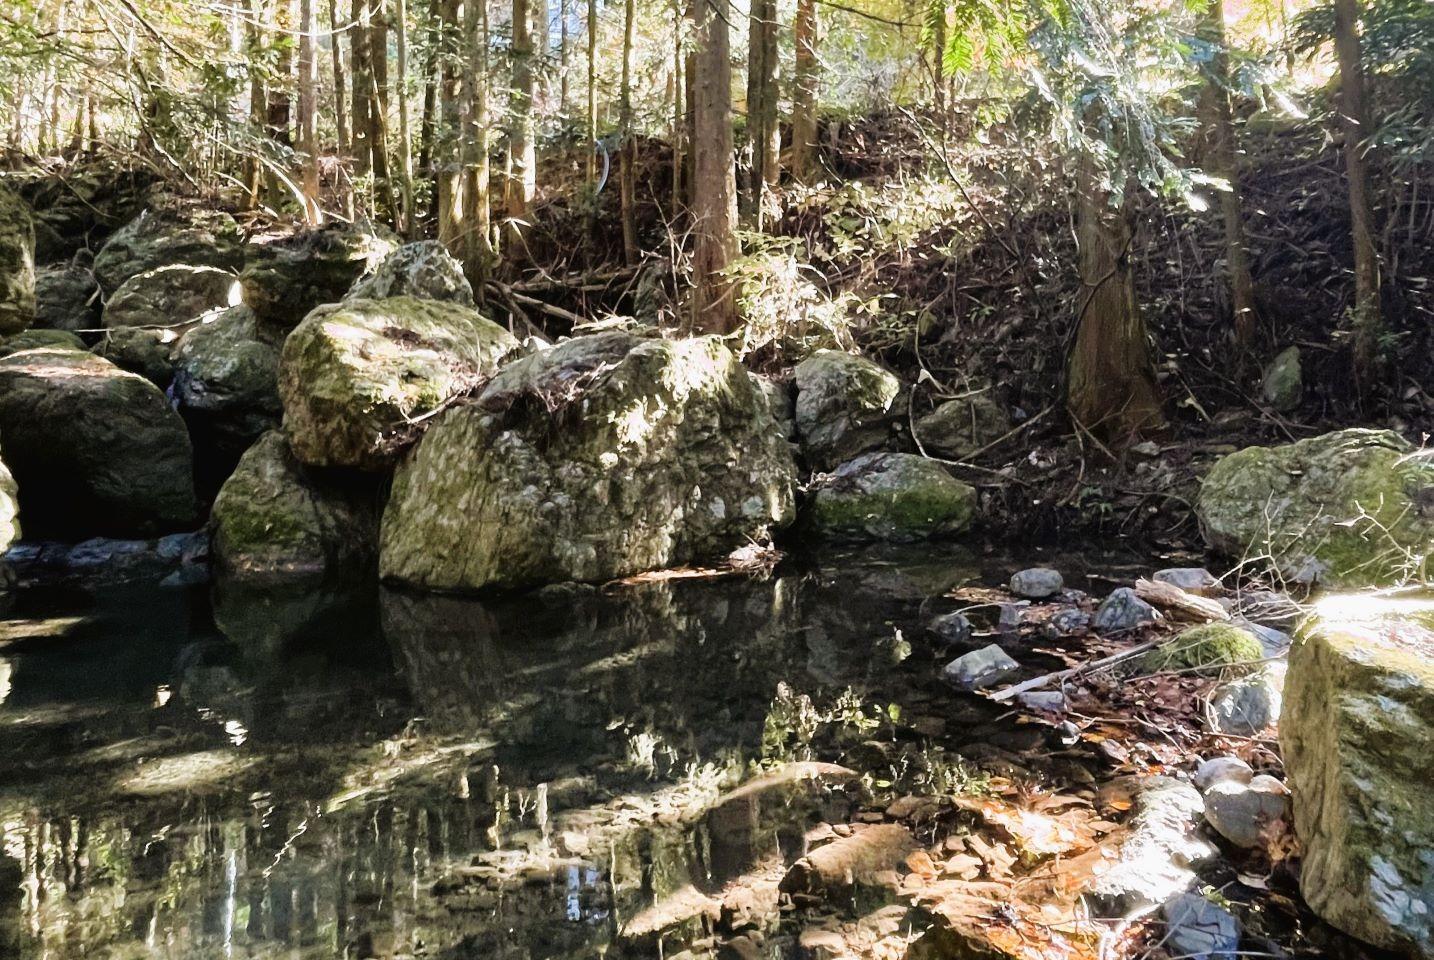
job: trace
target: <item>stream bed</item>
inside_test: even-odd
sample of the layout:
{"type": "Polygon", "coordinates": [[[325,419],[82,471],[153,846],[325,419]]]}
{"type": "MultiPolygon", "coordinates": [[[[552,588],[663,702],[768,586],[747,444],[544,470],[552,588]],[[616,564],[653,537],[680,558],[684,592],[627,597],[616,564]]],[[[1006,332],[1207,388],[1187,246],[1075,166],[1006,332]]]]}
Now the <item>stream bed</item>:
{"type": "Polygon", "coordinates": [[[419,595],[368,588],[350,593],[140,585],[23,587],[0,616],[0,956],[31,958],[389,957],[514,958],[669,955],[678,947],[623,934],[654,904],[691,885],[701,888],[751,869],[763,837],[785,852],[811,824],[850,815],[836,795],[792,802],[734,832],[692,815],[764,762],[797,759],[843,762],[883,784],[934,790],[963,753],[1011,762],[1042,747],[1040,727],[1017,728],[989,703],[946,690],[937,679],[943,652],[923,632],[924,622],[959,605],[941,595],[960,584],[999,583],[1030,562],[1058,563],[1071,587],[1099,594],[1147,567],[1127,557],[994,556],[929,545],[788,559],[767,577],[663,578],[606,587],[558,586],[502,601],[419,595]],[[914,765],[882,741],[911,738],[919,730],[923,755],[951,759],[914,765]],[[835,739],[814,734],[831,723],[851,727],[835,739]]]}

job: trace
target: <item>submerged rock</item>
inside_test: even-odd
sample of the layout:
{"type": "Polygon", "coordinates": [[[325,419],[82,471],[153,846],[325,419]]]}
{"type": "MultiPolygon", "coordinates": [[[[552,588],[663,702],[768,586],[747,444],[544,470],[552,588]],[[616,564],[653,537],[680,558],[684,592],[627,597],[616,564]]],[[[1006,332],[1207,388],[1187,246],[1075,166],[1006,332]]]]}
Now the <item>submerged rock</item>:
{"type": "Polygon", "coordinates": [[[243,302],[252,309],[261,322],[287,330],[294,327],[318,306],[341,301],[357,280],[372,269],[393,250],[393,244],[370,229],[357,225],[335,223],[267,243],[249,245],[240,279],[243,302]]]}
{"type": "Polygon", "coordinates": [[[116,289],[105,304],[102,315],[103,325],[108,328],[154,326],[179,326],[190,323],[206,313],[231,306],[238,302],[238,281],[231,272],[213,267],[174,263],[144,271],[129,278],[116,289]]]}
{"type": "Polygon", "coordinates": [[[1381,607],[1377,600],[1372,611],[1322,617],[1303,630],[1291,649],[1279,736],[1293,799],[1294,824],[1302,846],[1301,890],[1312,909],[1331,924],[1374,945],[1414,956],[1434,957],[1434,758],[1434,605],[1413,601],[1381,607]]]}
{"type": "Polygon", "coordinates": [[[130,277],[167,265],[178,264],[232,271],[239,269],[243,259],[240,231],[233,218],[226,213],[195,206],[172,205],[147,210],[112,234],[96,255],[93,272],[103,290],[115,293],[130,277]]]}
{"type": "Polygon", "coordinates": [[[948,683],[963,691],[973,691],[993,685],[1019,672],[1021,666],[994,643],[961,656],[947,664],[942,671],[942,677],[948,683]]]}
{"type": "Polygon", "coordinates": [[[1059,593],[1064,587],[1063,578],[1058,571],[1048,568],[1037,567],[1019,571],[1011,577],[1009,584],[1010,591],[1017,596],[1028,599],[1044,599],[1059,593]]]}
{"type": "Polygon", "coordinates": [[[433,589],[475,589],[569,580],[601,580],[723,555],[792,521],[796,467],[765,402],[736,358],[717,339],[645,340],[617,332],[577,338],[505,366],[470,405],[456,407],[439,417],[396,473],[392,499],[383,519],[381,569],[385,578],[433,589]]]}
{"type": "Polygon", "coordinates": [[[1133,589],[1125,587],[1115,589],[1103,602],[1097,610],[1093,623],[1095,629],[1102,633],[1119,633],[1135,629],[1146,624],[1155,622],[1160,618],[1154,607],[1139,597],[1133,589]]]}
{"type": "Polygon", "coordinates": [[[283,580],[295,576],[328,580],[359,577],[371,571],[375,560],[379,494],[371,483],[355,483],[352,478],[329,477],[303,467],[292,454],[281,432],[269,431],[245,453],[217,496],[212,510],[213,542],[216,561],[227,578],[248,581],[283,580]]]}
{"type": "Polygon", "coordinates": [[[31,326],[36,318],[35,229],[29,207],[21,198],[6,187],[0,185],[0,337],[17,333],[31,326]]]}
{"type": "Polygon", "coordinates": [[[843,464],[832,473],[818,478],[810,490],[805,522],[816,535],[837,539],[907,541],[954,535],[965,531],[974,519],[977,497],[973,488],[951,476],[939,463],[912,454],[890,453],[869,453],[843,464]]]}
{"type": "Polygon", "coordinates": [[[344,299],[380,299],[399,296],[406,296],[451,302],[470,307],[475,304],[471,285],[463,273],[462,264],[448,252],[439,241],[427,240],[403,245],[383,259],[372,273],[355,281],[344,299]]]}
{"type": "Polygon", "coordinates": [[[1277,447],[1250,447],[1221,459],[1205,477],[1196,507],[1210,547],[1234,557],[1268,555],[1286,580],[1335,586],[1379,585],[1425,576],[1429,544],[1434,541],[1434,458],[1415,450],[1390,431],[1348,429],[1277,447]]]}
{"type": "Polygon", "coordinates": [[[0,436],[5,458],[19,483],[22,512],[32,535],[141,535],[181,526],[195,517],[191,445],[183,423],[154,384],[89,353],[68,349],[46,348],[21,352],[0,360],[0,436]]]}
{"type": "Polygon", "coordinates": [[[230,464],[264,432],[279,425],[283,411],[278,392],[279,347],[259,325],[251,309],[240,304],[188,330],[174,350],[173,394],[178,408],[194,434],[197,445],[229,460],[230,464]]]}
{"type": "Polygon", "coordinates": [[[935,456],[960,460],[974,453],[1009,431],[1012,425],[1010,414],[985,391],[963,398],[946,401],[916,422],[915,435],[924,450],[935,456]]]}
{"type": "Polygon", "coordinates": [[[900,390],[900,382],[892,373],[864,358],[835,350],[823,349],[815,352],[797,365],[794,372],[796,392],[795,419],[803,456],[810,469],[828,472],[855,456],[884,446],[891,434],[890,409],[900,390]]]}
{"type": "Polygon", "coordinates": [[[66,331],[42,329],[31,329],[0,340],[0,357],[5,357],[23,351],[44,348],[55,348],[79,350],[85,350],[84,342],[75,334],[66,331]]]}
{"type": "Polygon", "coordinates": [[[953,645],[964,644],[970,640],[973,628],[971,623],[964,613],[954,612],[937,617],[927,625],[928,632],[945,643],[953,645]]]}
{"type": "Polygon", "coordinates": [[[1263,372],[1261,390],[1263,399],[1278,412],[1287,413],[1297,409],[1303,397],[1303,386],[1300,349],[1296,346],[1290,346],[1277,355],[1263,372]]]}
{"type": "Polygon", "coordinates": [[[382,300],[353,300],[316,309],[287,337],[279,360],[279,392],[284,408],[284,427],[296,456],[309,465],[350,467],[370,471],[386,470],[396,461],[399,450],[388,442],[394,431],[413,418],[432,412],[446,401],[481,384],[519,344],[509,332],[472,309],[455,304],[405,297],[382,300]]]}

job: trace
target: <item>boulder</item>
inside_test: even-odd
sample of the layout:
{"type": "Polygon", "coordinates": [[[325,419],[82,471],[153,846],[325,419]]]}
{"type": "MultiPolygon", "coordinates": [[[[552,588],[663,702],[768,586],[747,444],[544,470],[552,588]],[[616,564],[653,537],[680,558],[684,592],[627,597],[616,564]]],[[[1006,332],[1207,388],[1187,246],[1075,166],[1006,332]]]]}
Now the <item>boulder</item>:
{"type": "Polygon", "coordinates": [[[973,691],[993,685],[1019,672],[1020,666],[997,644],[990,645],[963,655],[948,663],[942,670],[943,680],[960,690],[973,691]]]}
{"type": "Polygon", "coordinates": [[[1262,376],[1261,393],[1265,402],[1278,412],[1287,413],[1297,409],[1303,397],[1303,386],[1300,349],[1296,346],[1290,346],[1277,355],[1265,369],[1262,376]]]}
{"type": "Polygon", "coordinates": [[[42,348],[61,348],[79,350],[85,350],[84,342],[75,334],[65,331],[33,328],[0,340],[0,357],[4,357],[23,351],[42,348]]]}
{"type": "Polygon", "coordinates": [[[284,408],[283,424],[296,457],[309,465],[350,467],[372,471],[389,469],[399,454],[390,440],[395,429],[482,383],[519,344],[510,333],[470,308],[455,304],[405,297],[382,300],[354,300],[315,309],[286,339],[279,363],[279,392],[284,408]]]}
{"type": "Polygon", "coordinates": [[[64,260],[82,250],[94,248],[117,228],[130,221],[145,205],[146,191],[158,176],[147,167],[116,158],[113,163],[108,159],[88,159],[82,163],[67,165],[62,175],[41,171],[18,182],[16,188],[33,212],[36,230],[36,262],[46,264],[64,260]]]}
{"type": "Polygon", "coordinates": [[[217,452],[230,463],[266,431],[279,425],[283,413],[278,393],[279,345],[272,341],[249,308],[240,304],[204,321],[185,333],[174,350],[173,395],[179,410],[190,427],[197,444],[211,452],[217,452]]]}
{"type": "Polygon", "coordinates": [[[1027,599],[1045,599],[1060,593],[1064,588],[1063,578],[1059,572],[1051,568],[1037,567],[1020,570],[1010,578],[1009,589],[1014,595],[1027,599]]]}
{"type": "Polygon", "coordinates": [[[474,403],[444,412],[398,469],[382,528],[380,572],[390,580],[436,589],[477,589],[569,580],[597,581],[723,555],[792,521],[796,464],[764,401],[736,357],[717,339],[652,340],[615,332],[576,338],[510,364],[490,381],[474,403]]]}
{"type": "Polygon", "coordinates": [[[1152,575],[1152,581],[1169,584],[1194,595],[1213,597],[1223,592],[1223,587],[1219,579],[1204,568],[1188,567],[1178,567],[1159,570],[1152,575]]]}
{"type": "Polygon", "coordinates": [[[76,331],[98,328],[99,322],[99,304],[98,287],[92,271],[94,257],[86,251],[79,251],[72,260],[62,265],[53,265],[37,270],[35,288],[36,305],[35,326],[39,328],[76,331]]]}
{"type": "Polygon", "coordinates": [[[1086,895],[1093,917],[1124,917],[1163,904],[1195,883],[1196,877],[1191,868],[1212,858],[1216,850],[1198,834],[1204,806],[1197,790],[1189,784],[1160,775],[1142,779],[1133,801],[1126,837],[1113,864],[1092,883],[1086,895]]]}
{"type": "Polygon", "coordinates": [[[35,232],[29,207],[19,196],[4,186],[0,186],[0,337],[17,333],[31,326],[36,313],[35,232]]]}
{"type": "Polygon", "coordinates": [[[279,430],[266,432],[243,456],[220,490],[212,510],[213,548],[216,562],[224,576],[232,580],[257,582],[301,577],[332,582],[371,573],[375,562],[379,496],[374,484],[352,477],[326,476],[297,462],[279,430]]]}
{"type": "Polygon", "coordinates": [[[106,328],[163,326],[170,327],[188,324],[204,314],[231,306],[238,302],[239,287],[236,277],[230,272],[212,267],[183,264],[170,264],[139,273],[126,280],[111,295],[103,308],[102,323],[106,328]]]}
{"type": "Polygon", "coordinates": [[[428,240],[403,245],[382,260],[371,274],[355,281],[344,299],[380,299],[399,296],[406,296],[451,302],[471,307],[475,304],[472,288],[463,271],[462,264],[438,241],[428,240]]]}
{"type": "Polygon", "coordinates": [[[143,329],[135,327],[119,327],[107,331],[93,349],[94,353],[107,359],[122,369],[139,374],[149,380],[161,389],[167,389],[172,381],[174,369],[171,359],[171,352],[177,339],[174,331],[167,329],[143,329]]]}
{"type": "Polygon", "coordinates": [[[1341,604],[1333,601],[1301,631],[1291,649],[1280,725],[1280,740],[1293,802],[1294,823],[1302,846],[1301,889],[1312,910],[1336,927],[1375,945],[1416,957],[1434,956],[1434,764],[1434,603],[1408,599],[1341,604]]]}
{"type": "Polygon", "coordinates": [[[1250,447],[1220,459],[1205,477],[1196,507],[1209,546],[1232,557],[1269,556],[1284,579],[1335,587],[1386,584],[1429,575],[1424,566],[1434,534],[1434,457],[1415,451],[1392,431],[1347,429],[1277,447],[1250,447]]]}
{"type": "Polygon", "coordinates": [[[1251,676],[1225,682],[1212,691],[1206,710],[1207,725],[1212,732],[1242,737],[1258,736],[1277,720],[1280,711],[1284,673],[1281,664],[1268,664],[1251,676]]]}
{"type": "Polygon", "coordinates": [[[393,250],[393,244],[370,229],[356,225],[335,223],[266,243],[249,245],[240,279],[243,302],[253,310],[261,322],[287,330],[292,329],[316,307],[341,301],[357,280],[374,268],[393,250]]]}
{"type": "Polygon", "coordinates": [[[844,464],[830,474],[819,477],[810,489],[805,522],[816,535],[835,539],[909,541],[959,534],[971,526],[976,510],[975,489],[951,476],[939,463],[915,455],[896,453],[868,453],[844,464]]]}
{"type": "Polygon", "coordinates": [[[205,266],[236,272],[243,262],[240,231],[233,218],[226,213],[195,206],[170,204],[149,209],[113,233],[95,256],[94,273],[101,288],[108,293],[116,292],[125,281],[138,274],[170,264],[185,264],[195,267],[205,266]]]}
{"type": "Polygon", "coordinates": [[[183,423],[154,384],[85,351],[45,348],[16,353],[0,361],[0,434],[4,458],[19,483],[21,508],[32,536],[145,535],[178,527],[195,519],[191,445],[183,423]]]}
{"type": "Polygon", "coordinates": [[[1223,838],[1236,846],[1249,849],[1260,845],[1275,823],[1285,816],[1288,804],[1287,792],[1279,781],[1267,775],[1253,777],[1249,782],[1241,782],[1237,779],[1227,779],[1216,782],[1207,789],[1203,799],[1205,816],[1211,827],[1223,838]]]}
{"type": "Polygon", "coordinates": [[[917,421],[914,433],[922,448],[930,454],[945,458],[961,460],[1006,434],[1012,427],[1010,415],[986,390],[957,399],[948,400],[917,421]]]}
{"type": "Polygon", "coordinates": [[[891,435],[891,408],[900,390],[900,382],[892,373],[864,358],[835,350],[823,349],[815,352],[797,365],[794,372],[796,389],[795,419],[803,456],[811,470],[828,471],[858,455],[884,446],[891,435]]]}
{"type": "Polygon", "coordinates": [[[1254,776],[1252,768],[1243,760],[1234,756],[1219,756],[1203,760],[1198,766],[1191,781],[1203,793],[1219,782],[1230,780],[1244,784],[1248,784],[1254,776]]]}
{"type": "Polygon", "coordinates": [[[1159,616],[1154,607],[1139,597],[1132,588],[1122,587],[1115,590],[1103,601],[1097,610],[1093,623],[1095,629],[1102,633],[1118,633],[1125,632],[1158,620],[1159,616]]]}
{"type": "MultiPolygon", "coordinates": [[[[3,555],[10,545],[20,539],[18,488],[13,476],[1,458],[0,460],[0,555],[3,555]]],[[[3,449],[3,440],[0,440],[0,449],[3,449]]]]}

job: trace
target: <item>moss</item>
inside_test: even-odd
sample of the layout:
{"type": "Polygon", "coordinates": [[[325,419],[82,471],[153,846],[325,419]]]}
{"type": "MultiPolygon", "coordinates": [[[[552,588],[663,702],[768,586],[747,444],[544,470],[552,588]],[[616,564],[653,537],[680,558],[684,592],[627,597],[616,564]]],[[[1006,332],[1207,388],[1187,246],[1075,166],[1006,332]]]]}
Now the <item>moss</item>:
{"type": "Polygon", "coordinates": [[[1149,671],[1192,669],[1215,669],[1252,663],[1264,657],[1263,648],[1256,637],[1248,631],[1227,623],[1212,623],[1188,628],[1171,640],[1153,650],[1142,659],[1142,670],[1149,671]]]}
{"type": "Polygon", "coordinates": [[[970,525],[975,511],[975,493],[971,487],[954,479],[934,462],[908,454],[868,454],[844,465],[830,478],[813,492],[807,524],[818,534],[842,539],[912,540],[959,533],[970,525]]]}

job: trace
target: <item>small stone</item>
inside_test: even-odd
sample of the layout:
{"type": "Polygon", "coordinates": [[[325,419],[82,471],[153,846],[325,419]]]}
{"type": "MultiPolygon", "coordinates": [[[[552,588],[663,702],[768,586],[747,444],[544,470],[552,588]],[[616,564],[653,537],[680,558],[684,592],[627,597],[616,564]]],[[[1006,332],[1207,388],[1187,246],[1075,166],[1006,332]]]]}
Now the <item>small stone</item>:
{"type": "Polygon", "coordinates": [[[1136,444],[1130,448],[1131,452],[1137,455],[1148,458],[1153,458],[1159,455],[1161,448],[1155,441],[1147,440],[1136,444]]]}
{"type": "Polygon", "coordinates": [[[1262,833],[1270,824],[1285,816],[1287,799],[1283,792],[1283,786],[1270,777],[1256,777],[1247,784],[1227,780],[1215,783],[1205,794],[1204,805],[1206,819],[1217,833],[1232,844],[1244,848],[1253,848],[1259,845],[1262,833]]]}
{"type": "Polygon", "coordinates": [[[998,621],[998,629],[1003,632],[1015,631],[1023,621],[1030,607],[1028,600],[1015,603],[1001,603],[998,621]]]}
{"type": "Polygon", "coordinates": [[[1205,568],[1186,567],[1184,568],[1166,568],[1153,574],[1152,580],[1175,586],[1189,593],[1204,596],[1212,596],[1222,590],[1222,583],[1205,568]]]}
{"type": "Polygon", "coordinates": [[[1228,682],[1218,687],[1210,699],[1206,717],[1209,728],[1216,733],[1246,737],[1253,736],[1265,730],[1277,720],[1280,711],[1284,672],[1273,663],[1254,676],[1228,682]]]}
{"type": "Polygon", "coordinates": [[[1061,638],[1083,633],[1089,628],[1091,621],[1090,615],[1077,608],[1072,607],[1057,611],[1042,624],[1042,631],[1048,638],[1061,638]]]}
{"type": "Polygon", "coordinates": [[[1172,957],[1181,957],[1190,960],[1229,960],[1234,957],[1239,945],[1240,923],[1230,912],[1198,894],[1184,893],[1163,904],[1162,913],[1167,925],[1164,947],[1172,957]]]}
{"type": "Polygon", "coordinates": [[[993,685],[1019,671],[1019,664],[1010,657],[997,645],[992,644],[962,656],[948,663],[943,670],[942,676],[945,681],[964,691],[973,691],[993,685]]]}
{"type": "Polygon", "coordinates": [[[1261,389],[1264,400],[1278,412],[1287,413],[1298,407],[1303,395],[1303,387],[1300,349],[1296,346],[1290,346],[1277,355],[1263,373],[1261,389]]]}
{"type": "Polygon", "coordinates": [[[1219,756],[1203,760],[1197,768],[1193,778],[1194,785],[1203,793],[1219,782],[1232,781],[1247,785],[1253,777],[1253,770],[1245,761],[1233,756],[1219,756]]]}
{"type": "Polygon", "coordinates": [[[1057,691],[1034,691],[1018,695],[1016,699],[1019,704],[1029,710],[1048,713],[1064,713],[1067,708],[1067,701],[1063,692],[1057,691]]]}
{"type": "Polygon", "coordinates": [[[1059,572],[1049,568],[1038,567],[1022,570],[1013,575],[1010,581],[1010,591],[1018,596],[1029,599],[1044,599],[1059,593],[1064,587],[1063,578],[1059,572]]]}
{"type": "Polygon", "coordinates": [[[1290,633],[1244,619],[1237,618],[1233,621],[1235,625],[1240,627],[1255,635],[1260,642],[1267,657],[1276,657],[1284,655],[1288,651],[1291,641],[1290,633]]]}
{"type": "Polygon", "coordinates": [[[1094,621],[1094,628],[1101,633],[1118,633],[1128,631],[1157,620],[1158,615],[1153,606],[1140,598],[1132,588],[1121,587],[1115,590],[1104,600],[1098,609],[1094,621]]]}
{"type": "Polygon", "coordinates": [[[948,644],[955,645],[965,644],[970,640],[972,632],[972,626],[969,620],[963,613],[954,612],[937,617],[927,625],[927,630],[931,635],[948,644]]]}

